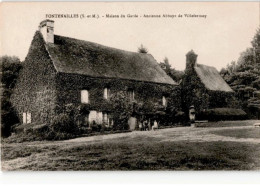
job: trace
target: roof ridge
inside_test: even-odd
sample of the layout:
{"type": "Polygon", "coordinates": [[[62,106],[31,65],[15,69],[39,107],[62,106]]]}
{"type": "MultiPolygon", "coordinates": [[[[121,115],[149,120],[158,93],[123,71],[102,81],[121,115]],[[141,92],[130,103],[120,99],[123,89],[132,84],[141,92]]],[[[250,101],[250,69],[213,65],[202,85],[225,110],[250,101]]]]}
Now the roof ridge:
{"type": "Polygon", "coordinates": [[[159,64],[151,54],[146,54],[135,52],[128,51],[107,46],[93,42],[88,41],[59,35],[54,35],[54,44],[48,44],[50,43],[45,44],[49,55],[53,62],[57,72],[70,73],[85,75],[92,77],[104,77],[108,78],[111,77],[116,78],[142,81],[165,84],[177,85],[177,83],[169,76],[166,73],[159,65],[159,64]]]}
{"type": "Polygon", "coordinates": [[[117,48],[116,47],[112,47],[102,44],[101,44],[94,42],[82,39],[74,38],[66,36],[60,35],[55,34],[54,37],[56,36],[65,38],[73,40],[77,40],[78,41],[90,43],[95,45],[103,47],[112,49],[124,52],[136,54],[148,56],[148,55],[152,55],[149,53],[142,53],[131,51],[126,50],[117,48]]]}
{"type": "Polygon", "coordinates": [[[197,65],[202,66],[206,66],[207,67],[216,69],[218,71],[216,67],[203,64],[198,64],[197,62],[197,65]]]}

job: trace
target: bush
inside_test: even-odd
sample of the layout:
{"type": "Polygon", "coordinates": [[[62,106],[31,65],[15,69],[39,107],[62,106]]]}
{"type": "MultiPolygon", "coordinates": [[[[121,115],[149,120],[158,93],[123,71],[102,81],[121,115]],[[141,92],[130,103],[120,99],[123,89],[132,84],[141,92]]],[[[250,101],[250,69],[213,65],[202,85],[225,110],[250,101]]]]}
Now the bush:
{"type": "MultiPolygon", "coordinates": [[[[15,124],[19,123],[19,120],[15,112],[12,108],[10,104],[10,108],[6,110],[3,109],[3,105],[2,107],[1,114],[1,133],[2,137],[7,137],[11,135],[13,127],[15,124]]],[[[3,99],[2,100],[3,102],[3,99]]]]}
{"type": "Polygon", "coordinates": [[[205,120],[205,119],[210,121],[231,120],[242,120],[247,119],[247,115],[244,111],[240,109],[228,108],[213,108],[215,109],[210,109],[204,112],[203,112],[196,117],[197,119],[201,120],[205,120]]]}
{"type": "Polygon", "coordinates": [[[49,126],[46,124],[39,124],[41,125],[36,125],[32,127],[32,131],[37,134],[42,134],[46,133],[49,129],[49,126]]]}
{"type": "Polygon", "coordinates": [[[92,131],[96,132],[100,132],[102,128],[102,125],[98,124],[94,121],[91,123],[91,127],[92,131]]]}
{"type": "Polygon", "coordinates": [[[184,112],[180,111],[179,111],[175,114],[175,118],[176,122],[185,122],[186,119],[185,114],[184,112]]]}
{"type": "Polygon", "coordinates": [[[75,133],[77,129],[77,127],[74,123],[73,120],[68,116],[70,115],[65,114],[61,113],[63,114],[60,114],[54,117],[53,121],[50,126],[51,127],[49,127],[51,131],[59,133],[75,133]]]}
{"type": "Polygon", "coordinates": [[[53,121],[48,127],[48,129],[45,136],[45,139],[50,140],[61,140],[73,138],[77,136],[80,132],[80,130],[79,128],[74,122],[70,115],[69,115],[65,113],[61,113],[54,117],[53,121]]]}

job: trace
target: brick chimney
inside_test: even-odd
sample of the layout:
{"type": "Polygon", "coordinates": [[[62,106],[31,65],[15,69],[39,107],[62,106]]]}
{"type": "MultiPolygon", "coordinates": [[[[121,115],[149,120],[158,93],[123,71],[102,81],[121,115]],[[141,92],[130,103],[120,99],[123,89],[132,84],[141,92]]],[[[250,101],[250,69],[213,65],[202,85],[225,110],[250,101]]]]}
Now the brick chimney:
{"type": "Polygon", "coordinates": [[[194,52],[192,49],[191,51],[189,51],[186,55],[186,69],[193,69],[197,62],[197,56],[199,56],[195,53],[194,52]]]}
{"type": "Polygon", "coordinates": [[[53,20],[45,19],[47,20],[43,20],[41,23],[40,21],[39,30],[41,32],[46,43],[54,43],[54,22],[53,20]]]}

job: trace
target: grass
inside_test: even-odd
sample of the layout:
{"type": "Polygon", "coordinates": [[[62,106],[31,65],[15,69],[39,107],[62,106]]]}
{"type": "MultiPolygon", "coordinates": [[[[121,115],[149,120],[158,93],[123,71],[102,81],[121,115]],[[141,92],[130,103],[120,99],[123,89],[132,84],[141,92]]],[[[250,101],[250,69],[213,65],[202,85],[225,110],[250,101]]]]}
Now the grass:
{"type": "Polygon", "coordinates": [[[215,131],[212,133],[224,136],[226,136],[238,138],[251,138],[260,139],[260,128],[258,127],[251,129],[227,129],[215,131]]]}
{"type": "Polygon", "coordinates": [[[258,122],[259,124],[259,120],[244,120],[240,121],[224,121],[210,122],[206,123],[196,124],[198,128],[199,127],[227,127],[244,126],[253,126],[253,124],[258,122]]]}
{"type": "Polygon", "coordinates": [[[20,147],[13,150],[9,150],[9,154],[5,154],[3,157],[4,160],[8,160],[16,158],[30,156],[38,159],[25,164],[20,170],[246,170],[253,169],[259,165],[257,161],[260,154],[260,149],[251,144],[228,142],[212,142],[208,143],[202,142],[190,142],[186,141],[161,143],[152,143],[149,141],[143,141],[134,143],[131,141],[125,140],[120,142],[115,141],[111,142],[105,142],[89,145],[82,145],[65,148],[60,147],[38,148],[34,147],[32,148],[20,147]],[[44,153],[39,157],[35,156],[40,153],[44,153]]]}
{"type": "Polygon", "coordinates": [[[179,142],[162,143],[153,144],[146,142],[145,146],[143,143],[132,144],[125,142],[120,143],[116,142],[112,143],[103,143],[96,145],[88,146],[82,145],[67,149],[62,149],[48,154],[48,158],[54,158],[46,162],[34,165],[33,168],[29,166],[24,167],[23,169],[34,169],[38,170],[40,168],[44,170],[52,168],[54,170],[224,170],[222,169],[231,170],[243,170],[252,169],[248,164],[248,162],[252,163],[256,157],[260,154],[259,148],[256,155],[249,155],[249,153],[255,152],[255,147],[247,144],[233,143],[228,142],[194,143],[183,141],[179,142]]]}
{"type": "MultiPolygon", "coordinates": [[[[260,143],[225,141],[225,136],[229,136],[237,135],[236,137],[258,138],[249,128],[243,137],[241,129],[235,129],[238,131],[229,131],[219,130],[220,135],[224,135],[222,141],[216,141],[207,136],[209,138],[202,141],[189,140],[192,136],[196,137],[211,134],[216,133],[216,129],[206,128],[190,128],[175,128],[160,130],[153,132],[143,132],[108,135],[93,137],[88,137],[71,141],[56,141],[13,143],[6,143],[2,144],[2,167],[6,170],[255,170],[260,168],[260,143]],[[109,136],[113,138],[105,138],[109,136]],[[184,137],[181,139],[177,138],[184,137]]],[[[248,120],[243,123],[248,125],[248,120]]],[[[237,125],[241,126],[240,121],[237,125]]]]}

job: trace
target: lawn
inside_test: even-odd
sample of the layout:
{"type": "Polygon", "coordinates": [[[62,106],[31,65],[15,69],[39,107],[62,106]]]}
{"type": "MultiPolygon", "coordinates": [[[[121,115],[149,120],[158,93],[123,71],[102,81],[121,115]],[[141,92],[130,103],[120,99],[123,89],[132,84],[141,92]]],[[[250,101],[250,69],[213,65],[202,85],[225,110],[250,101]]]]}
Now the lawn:
{"type": "Polygon", "coordinates": [[[226,127],[241,126],[251,126],[255,123],[259,123],[259,120],[244,120],[242,121],[221,121],[213,122],[205,123],[197,124],[199,128],[200,127],[226,127]]]}
{"type": "Polygon", "coordinates": [[[255,136],[252,128],[245,126],[248,130],[245,136],[240,135],[231,140],[226,141],[224,137],[233,137],[236,129],[238,133],[243,134],[243,130],[240,124],[237,130],[235,127],[230,128],[230,132],[209,128],[193,128],[187,127],[163,129],[153,132],[137,132],[89,137],[85,137],[67,141],[10,143],[2,145],[2,168],[5,170],[255,170],[260,169],[260,143],[254,142],[240,142],[235,140],[242,138],[259,138],[259,136],[255,136]],[[223,135],[220,139],[212,138],[217,131],[217,135],[223,135]]]}
{"type": "Polygon", "coordinates": [[[215,131],[212,133],[224,136],[239,138],[251,138],[260,139],[260,128],[258,127],[254,127],[256,128],[244,129],[226,129],[215,131]]]}

